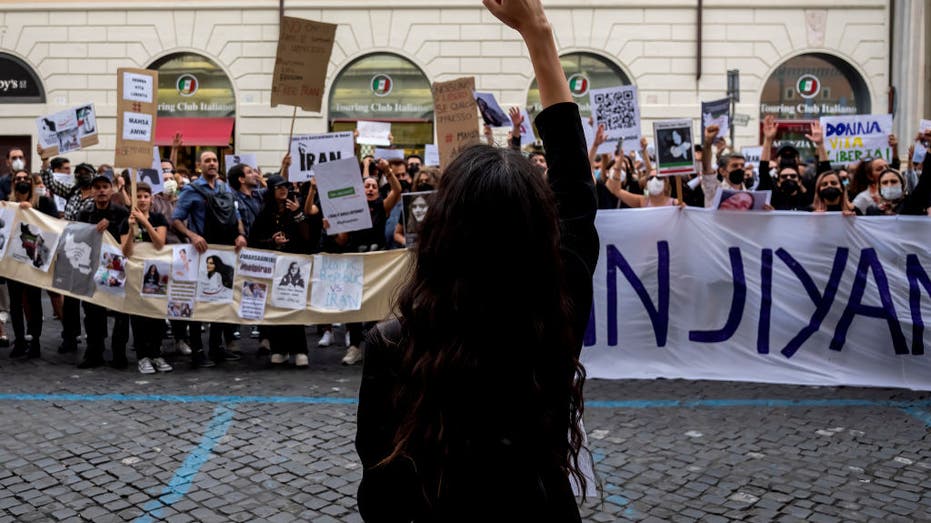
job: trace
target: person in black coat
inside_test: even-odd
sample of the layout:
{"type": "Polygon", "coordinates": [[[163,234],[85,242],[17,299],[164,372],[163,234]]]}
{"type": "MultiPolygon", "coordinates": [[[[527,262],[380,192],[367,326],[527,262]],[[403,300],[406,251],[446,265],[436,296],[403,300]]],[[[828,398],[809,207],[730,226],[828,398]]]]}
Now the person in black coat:
{"type": "Polygon", "coordinates": [[[530,51],[544,109],[535,121],[545,146],[548,171],[546,179],[515,151],[479,145],[464,150],[447,167],[417,241],[410,280],[399,291],[396,318],[378,325],[367,337],[358,412],[357,449],[364,468],[357,500],[363,519],[370,522],[486,521],[579,522],[580,516],[569,478],[573,476],[584,489],[586,481],[579,466],[584,436],[581,428],[583,369],[578,359],[592,301],[592,278],[600,247],[594,225],[597,202],[578,109],[571,97],[549,24],[538,0],[484,0],[487,9],[522,35],[530,51]]]}

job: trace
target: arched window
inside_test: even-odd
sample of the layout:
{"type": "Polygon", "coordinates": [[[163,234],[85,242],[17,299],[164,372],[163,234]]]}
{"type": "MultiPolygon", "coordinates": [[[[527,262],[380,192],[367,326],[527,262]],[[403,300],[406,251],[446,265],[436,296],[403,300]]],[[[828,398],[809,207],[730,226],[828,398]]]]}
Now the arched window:
{"type": "Polygon", "coordinates": [[[837,57],[820,53],[810,53],[791,58],[778,67],[767,80],[762,90],[760,110],[761,119],[767,114],[773,114],[780,119],[816,119],[822,116],[833,116],[871,113],[870,95],[866,83],[851,65],[837,57]]]}
{"type": "Polygon", "coordinates": [[[433,143],[433,130],[434,110],[431,85],[425,74],[412,62],[400,56],[389,53],[374,53],[362,57],[352,62],[338,74],[331,87],[328,107],[331,131],[341,131],[354,129],[358,120],[371,120],[391,122],[394,145],[421,153],[423,145],[433,143]]]}
{"type": "MultiPolygon", "coordinates": [[[[590,116],[589,90],[626,85],[633,83],[616,64],[600,56],[588,53],[577,52],[566,54],[560,57],[561,64],[568,79],[573,96],[579,105],[581,115],[585,117],[590,116]]],[[[541,111],[539,89],[535,79],[530,87],[527,97],[527,109],[531,115],[541,111]]]]}
{"type": "Polygon", "coordinates": [[[38,76],[29,65],[14,55],[0,52],[0,103],[42,103],[46,101],[44,89],[38,76]]]}

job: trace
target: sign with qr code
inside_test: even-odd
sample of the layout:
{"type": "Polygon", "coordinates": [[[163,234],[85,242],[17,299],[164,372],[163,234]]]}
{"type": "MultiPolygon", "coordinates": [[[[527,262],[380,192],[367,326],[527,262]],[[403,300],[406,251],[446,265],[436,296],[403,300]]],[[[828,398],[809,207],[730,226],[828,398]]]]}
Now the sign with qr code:
{"type": "Polygon", "coordinates": [[[592,115],[594,119],[594,128],[603,125],[605,130],[606,136],[609,141],[621,140],[634,142],[638,142],[640,138],[640,116],[637,87],[631,85],[600,89],[593,89],[589,91],[592,115]]]}
{"type": "Polygon", "coordinates": [[[688,119],[654,121],[654,140],[656,152],[657,165],[656,163],[657,176],[672,176],[695,174],[694,147],[692,136],[692,121],[688,119]]]}

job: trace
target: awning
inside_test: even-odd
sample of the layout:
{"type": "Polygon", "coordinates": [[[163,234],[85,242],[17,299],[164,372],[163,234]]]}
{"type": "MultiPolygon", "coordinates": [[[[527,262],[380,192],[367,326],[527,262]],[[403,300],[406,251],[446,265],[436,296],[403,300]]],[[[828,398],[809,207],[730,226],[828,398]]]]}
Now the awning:
{"type": "Polygon", "coordinates": [[[196,118],[160,117],[156,121],[155,144],[161,146],[170,146],[177,132],[181,132],[184,146],[225,146],[229,145],[235,118],[230,117],[212,118],[196,118]]]}

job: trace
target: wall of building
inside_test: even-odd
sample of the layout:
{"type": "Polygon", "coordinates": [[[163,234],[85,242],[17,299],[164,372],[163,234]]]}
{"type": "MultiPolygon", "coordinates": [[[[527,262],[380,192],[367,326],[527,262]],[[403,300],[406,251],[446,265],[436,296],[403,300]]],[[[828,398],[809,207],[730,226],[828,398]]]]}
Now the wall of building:
{"type": "MultiPolygon", "coordinates": [[[[609,2],[549,2],[547,6],[561,52],[584,51],[606,56],[616,62],[638,87],[645,130],[653,119],[699,116],[699,101],[724,97],[727,69],[740,68],[742,96],[736,112],[751,115],[750,125],[736,129],[738,144],[756,143],[761,88],[769,74],[786,59],[807,52],[824,52],[847,60],[866,79],[874,112],[886,112],[889,56],[888,3],[883,0],[782,2],[706,0],[704,12],[702,77],[696,80],[696,2],[661,0],[617,8],[609,2]]],[[[98,1],[87,3],[37,1],[6,4],[0,15],[0,50],[21,57],[39,73],[47,93],[47,105],[0,105],[0,134],[35,134],[35,117],[89,101],[96,103],[102,143],[71,158],[99,163],[112,161],[115,129],[116,73],[117,67],[146,67],[161,56],[180,51],[200,52],[223,67],[233,81],[237,102],[236,141],[239,152],[256,152],[262,166],[276,166],[285,150],[292,108],[269,106],[271,78],[278,34],[278,2],[236,3],[195,0],[184,2],[140,2],[129,5],[98,1]]],[[[517,34],[494,19],[475,1],[452,0],[439,9],[424,0],[371,1],[365,0],[288,2],[287,15],[340,24],[328,73],[328,87],[338,72],[356,58],[375,51],[392,51],[415,62],[432,82],[474,74],[477,89],[494,92],[503,105],[524,105],[533,70],[517,34]]],[[[326,106],[320,114],[299,112],[295,133],[327,131],[326,106]]]]}

